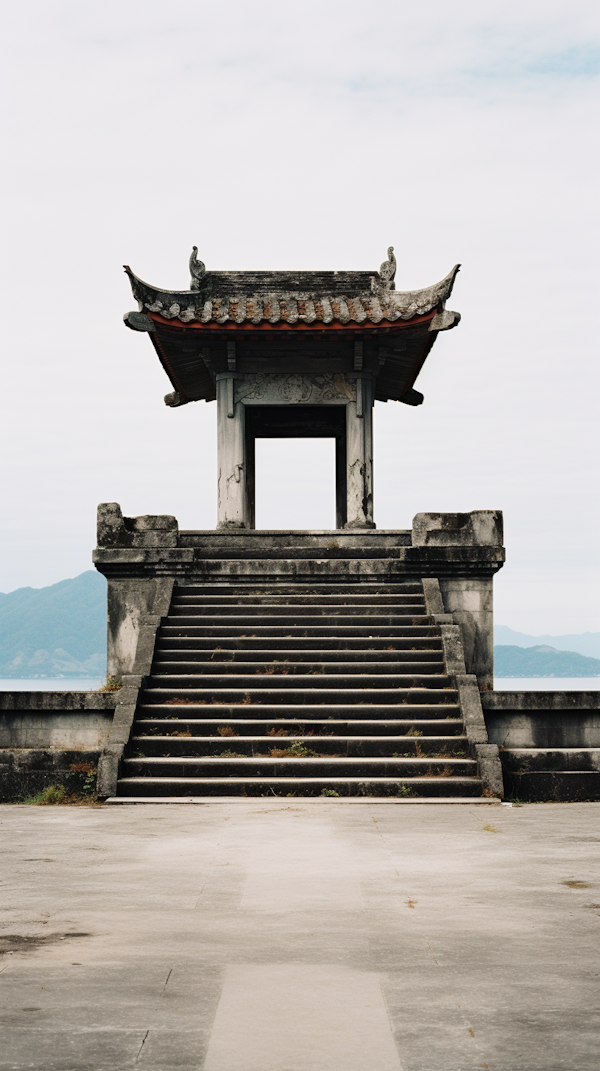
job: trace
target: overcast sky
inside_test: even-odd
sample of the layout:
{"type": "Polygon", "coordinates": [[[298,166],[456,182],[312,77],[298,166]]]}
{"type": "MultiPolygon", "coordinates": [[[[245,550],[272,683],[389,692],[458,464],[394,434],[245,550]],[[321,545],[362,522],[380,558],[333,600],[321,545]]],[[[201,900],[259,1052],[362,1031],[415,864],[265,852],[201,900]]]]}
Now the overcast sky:
{"type": "MultiPolygon", "coordinates": [[[[101,4],[23,0],[3,11],[2,80],[5,226],[2,247],[2,590],[50,584],[89,568],[98,501],[120,501],[125,514],[174,513],[183,527],[210,528],[216,524],[215,405],[200,403],[171,411],[162,399],[170,388],[147,337],[124,330],[121,314],[134,306],[122,263],[158,287],[187,287],[190,246],[195,243],[208,269],[377,269],[391,243],[398,259],[397,289],[413,289],[437,282],[457,261],[463,264],[449,306],[464,316],[458,329],[440,337],[416,386],[426,395],[423,407],[376,404],[375,513],[378,527],[406,528],[417,511],[503,508],[508,562],[496,581],[496,620],[521,631],[561,633],[598,629],[598,378],[598,92],[600,65],[600,8],[589,0],[462,0],[414,5],[402,0],[208,3],[203,0],[106,0],[101,4]]],[[[264,448],[258,491],[261,522],[272,527],[328,525],[333,511],[326,443],[293,483],[293,456],[264,448]],[[305,495],[314,503],[304,525],[294,512],[305,495]]]]}

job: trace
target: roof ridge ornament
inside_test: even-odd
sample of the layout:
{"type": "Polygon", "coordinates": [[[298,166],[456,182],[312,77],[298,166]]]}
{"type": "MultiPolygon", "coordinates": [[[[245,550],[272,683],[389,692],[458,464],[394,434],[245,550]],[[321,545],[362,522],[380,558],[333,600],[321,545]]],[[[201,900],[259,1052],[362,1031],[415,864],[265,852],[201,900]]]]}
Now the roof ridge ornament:
{"type": "Polygon", "coordinates": [[[380,278],[383,282],[384,289],[389,290],[395,290],[395,278],[397,263],[394,254],[394,247],[389,247],[387,253],[388,259],[381,264],[379,271],[380,278]]]}
{"type": "Polygon", "coordinates": [[[200,282],[206,274],[206,268],[204,263],[197,258],[198,248],[199,247],[193,246],[192,252],[189,259],[189,268],[191,276],[190,283],[190,290],[195,291],[200,290],[200,282]]]}

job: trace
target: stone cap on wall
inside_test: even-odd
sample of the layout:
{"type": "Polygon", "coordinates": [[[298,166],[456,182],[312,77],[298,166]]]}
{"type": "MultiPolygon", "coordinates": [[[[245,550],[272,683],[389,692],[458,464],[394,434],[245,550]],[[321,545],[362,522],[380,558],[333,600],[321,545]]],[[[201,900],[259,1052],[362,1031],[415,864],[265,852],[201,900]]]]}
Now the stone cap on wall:
{"type": "Polygon", "coordinates": [[[236,577],[245,582],[255,580],[258,575],[286,580],[341,582],[359,579],[384,582],[413,577],[490,577],[504,565],[501,511],[476,511],[464,514],[417,514],[412,532],[380,530],[278,531],[248,529],[188,531],[179,533],[177,519],[171,516],[124,517],[118,503],[102,503],[98,508],[98,545],[92,557],[97,569],[107,577],[136,578],[172,577],[183,583],[220,582],[236,577]]]}
{"type": "Polygon", "coordinates": [[[419,513],[413,518],[412,535],[412,546],[486,546],[501,547],[503,543],[503,516],[500,510],[478,510],[467,513],[419,513]]]}
{"type": "Polygon", "coordinates": [[[175,517],[166,515],[146,515],[132,518],[124,517],[119,503],[100,503],[97,512],[97,544],[98,548],[178,547],[178,523],[175,517]]]}

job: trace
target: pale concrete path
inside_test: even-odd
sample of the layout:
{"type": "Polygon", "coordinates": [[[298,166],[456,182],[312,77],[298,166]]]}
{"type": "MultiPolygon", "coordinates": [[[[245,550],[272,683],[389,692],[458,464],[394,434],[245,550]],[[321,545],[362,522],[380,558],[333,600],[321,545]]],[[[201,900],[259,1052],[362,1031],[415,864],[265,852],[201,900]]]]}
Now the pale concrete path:
{"type": "Polygon", "coordinates": [[[76,808],[0,807],[3,846],[0,960],[2,991],[0,1068],[4,1071],[408,1071],[597,1071],[600,980],[600,804],[532,805],[518,808],[428,805],[397,806],[250,800],[233,804],[76,808]]]}

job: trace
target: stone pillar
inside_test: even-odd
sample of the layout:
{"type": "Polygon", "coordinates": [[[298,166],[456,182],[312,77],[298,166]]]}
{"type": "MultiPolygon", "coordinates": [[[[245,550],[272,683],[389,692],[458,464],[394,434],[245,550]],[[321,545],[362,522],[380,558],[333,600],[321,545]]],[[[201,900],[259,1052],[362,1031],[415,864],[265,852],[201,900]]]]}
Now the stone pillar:
{"type": "Polygon", "coordinates": [[[467,673],[476,673],[481,691],[493,690],[493,581],[491,577],[478,579],[470,578],[460,579],[440,577],[440,586],[445,612],[453,615],[454,622],[461,627],[466,669],[467,673]]]}
{"type": "Polygon", "coordinates": [[[375,528],[373,520],[373,456],[372,385],[369,378],[357,377],[356,384],[357,399],[348,403],[346,407],[347,471],[347,518],[345,528],[375,528]]]}
{"type": "Polygon", "coordinates": [[[461,563],[461,549],[466,548],[502,547],[503,535],[503,520],[501,511],[481,511],[456,514],[428,513],[417,514],[413,521],[412,543],[413,547],[436,548],[447,548],[450,555],[447,565],[440,562],[438,576],[445,612],[453,615],[453,619],[461,628],[467,674],[476,674],[481,691],[493,690],[493,574],[484,558],[479,569],[475,561],[461,563]],[[448,568],[452,561],[452,571],[448,568]]]}
{"type": "Polygon", "coordinates": [[[93,555],[96,566],[107,578],[107,675],[116,678],[132,673],[141,623],[145,615],[152,614],[164,616],[168,613],[173,583],[164,567],[156,567],[159,562],[170,563],[178,553],[178,525],[175,517],[150,515],[132,518],[124,517],[118,503],[103,503],[98,506],[97,525],[97,548],[93,555]],[[150,575],[144,575],[143,564],[152,562],[150,575]],[[107,571],[107,562],[115,568],[107,571]]]}
{"type": "Polygon", "coordinates": [[[234,403],[234,376],[230,373],[217,374],[217,409],[218,503],[218,528],[241,528],[248,527],[249,522],[246,516],[246,506],[245,410],[242,402],[234,403]]]}
{"type": "Polygon", "coordinates": [[[146,614],[157,613],[161,616],[167,616],[173,584],[173,579],[160,577],[153,579],[131,578],[117,579],[109,577],[107,589],[107,676],[119,679],[124,675],[133,673],[133,669],[142,619],[146,614]]]}

